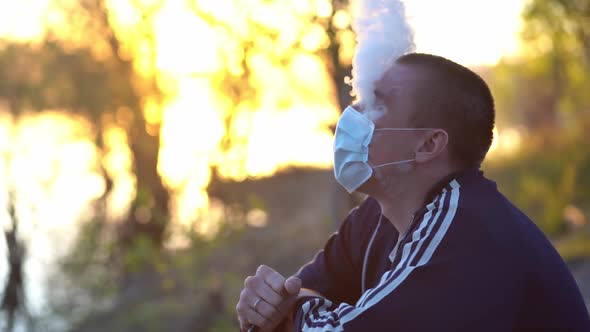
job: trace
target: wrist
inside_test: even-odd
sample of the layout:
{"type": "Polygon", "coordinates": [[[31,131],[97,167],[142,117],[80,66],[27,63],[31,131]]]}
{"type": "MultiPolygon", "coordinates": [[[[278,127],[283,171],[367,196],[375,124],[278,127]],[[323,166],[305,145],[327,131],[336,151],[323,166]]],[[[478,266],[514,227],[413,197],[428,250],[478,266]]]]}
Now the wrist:
{"type": "Polygon", "coordinates": [[[320,298],[326,298],[318,292],[312,290],[306,289],[302,289],[298,295],[296,300],[292,308],[291,313],[288,317],[289,321],[289,328],[282,331],[293,331],[297,327],[298,327],[302,318],[302,306],[307,302],[313,299],[320,298]]]}
{"type": "Polygon", "coordinates": [[[302,288],[297,295],[289,310],[287,314],[281,322],[275,329],[274,331],[279,332],[293,331],[295,327],[295,323],[297,315],[300,310],[302,305],[307,301],[314,298],[320,297],[324,297],[318,292],[308,289],[302,288]]]}

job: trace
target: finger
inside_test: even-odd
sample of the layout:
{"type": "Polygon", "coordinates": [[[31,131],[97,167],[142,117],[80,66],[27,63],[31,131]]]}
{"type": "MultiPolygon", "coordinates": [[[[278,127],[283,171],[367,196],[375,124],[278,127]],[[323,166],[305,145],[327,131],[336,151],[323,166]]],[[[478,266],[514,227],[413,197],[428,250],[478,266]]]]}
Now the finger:
{"type": "Polygon", "coordinates": [[[257,303],[256,308],[253,308],[255,311],[265,318],[269,320],[274,324],[275,324],[279,323],[282,317],[282,316],[279,312],[276,307],[271,305],[265,301],[263,300],[262,300],[257,303]]]}
{"type": "Polygon", "coordinates": [[[250,324],[246,321],[240,317],[238,317],[240,329],[241,332],[246,332],[248,329],[250,324]]]}
{"type": "Polygon", "coordinates": [[[253,310],[249,310],[247,313],[247,320],[252,324],[258,327],[263,330],[269,329],[272,325],[271,321],[265,318],[261,315],[253,310]]]}
{"type": "Polygon", "coordinates": [[[245,279],[245,290],[249,290],[251,294],[254,294],[259,297],[262,298],[269,303],[277,307],[283,300],[283,294],[277,292],[273,289],[263,280],[261,276],[251,276],[245,279]]]}
{"type": "MultiPolygon", "coordinates": [[[[251,308],[256,311],[262,315],[266,318],[274,322],[279,322],[283,317],[283,313],[277,308],[282,304],[283,300],[281,300],[276,306],[266,301],[263,297],[259,295],[255,295],[248,289],[244,289],[243,294],[244,302],[250,305],[251,308]]],[[[273,295],[277,296],[276,294],[273,295]]]]}
{"type": "Polygon", "coordinates": [[[245,278],[244,283],[244,287],[247,288],[252,286],[256,281],[257,277],[255,276],[249,276],[245,278]]]}
{"type": "Polygon", "coordinates": [[[285,280],[283,276],[274,270],[267,266],[261,265],[257,271],[257,275],[261,276],[266,283],[276,292],[279,294],[283,294],[284,291],[283,287],[285,280]]]}
{"type": "Polygon", "coordinates": [[[248,323],[247,318],[247,311],[249,310],[249,306],[247,302],[243,300],[241,295],[239,302],[236,306],[236,311],[238,315],[238,319],[239,319],[241,323],[247,324],[248,323]]]}
{"type": "Polygon", "coordinates": [[[292,295],[297,295],[299,292],[301,288],[302,283],[301,279],[295,276],[293,276],[288,278],[285,282],[284,287],[289,294],[292,295]]]}
{"type": "MultiPolygon", "coordinates": [[[[250,329],[251,325],[255,325],[261,329],[266,328],[270,328],[278,324],[275,324],[271,321],[267,319],[259,313],[257,312],[249,305],[242,300],[241,300],[236,307],[236,311],[238,312],[238,317],[241,331],[247,331],[250,329]]],[[[260,303],[256,306],[259,307],[260,303]]]]}
{"type": "Polygon", "coordinates": [[[277,307],[285,300],[281,293],[279,294],[263,281],[261,280],[259,285],[252,290],[257,296],[261,298],[268,303],[276,307],[277,307]]]}
{"type": "Polygon", "coordinates": [[[236,306],[236,311],[241,322],[243,322],[246,326],[250,323],[247,319],[247,315],[248,311],[250,311],[253,304],[258,298],[253,295],[247,289],[243,289],[241,293],[240,292],[240,297],[238,302],[236,306]]]}
{"type": "Polygon", "coordinates": [[[257,270],[256,271],[256,275],[264,275],[276,272],[276,271],[268,266],[267,266],[263,264],[263,265],[258,266],[257,270]]]}

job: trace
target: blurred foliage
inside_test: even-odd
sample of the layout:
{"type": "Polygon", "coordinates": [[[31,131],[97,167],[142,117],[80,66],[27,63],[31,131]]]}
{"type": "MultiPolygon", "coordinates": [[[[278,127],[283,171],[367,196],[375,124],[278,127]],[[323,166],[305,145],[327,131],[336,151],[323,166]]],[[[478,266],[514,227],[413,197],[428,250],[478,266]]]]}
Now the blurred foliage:
{"type": "Polygon", "coordinates": [[[489,81],[497,103],[499,128],[508,127],[518,128],[522,135],[521,145],[517,154],[488,161],[484,166],[491,178],[496,179],[500,188],[516,205],[520,207],[549,235],[554,237],[563,256],[569,259],[590,255],[590,251],[586,243],[590,240],[588,221],[590,214],[590,156],[587,133],[590,129],[590,40],[590,1],[548,0],[533,0],[528,3],[524,11],[523,54],[515,59],[506,59],[493,68],[489,81]],[[576,219],[566,212],[578,211],[576,219]]]}
{"type": "Polygon", "coordinates": [[[252,128],[244,125],[242,113],[246,111],[255,111],[260,108],[271,108],[279,111],[285,110],[294,105],[313,100],[328,100],[344,109],[351,101],[351,87],[345,83],[345,77],[350,76],[354,38],[348,16],[349,0],[319,0],[293,1],[289,0],[259,1],[229,0],[224,5],[236,8],[235,12],[197,0],[186,1],[194,13],[216,31],[217,38],[223,41],[217,54],[222,60],[223,66],[211,79],[211,83],[221,95],[220,115],[223,119],[225,130],[220,146],[228,161],[216,166],[222,170],[229,165],[243,167],[246,159],[241,157],[247,148],[252,128]],[[290,73],[299,61],[307,61],[320,59],[319,71],[326,72],[328,87],[316,87],[290,73]],[[277,17],[283,18],[284,22],[277,21],[277,17]],[[277,87],[269,93],[270,86],[277,87]]]}
{"type": "MultiPolygon", "coordinates": [[[[133,169],[138,194],[132,202],[128,217],[121,225],[118,242],[121,246],[133,247],[136,236],[151,241],[158,247],[162,245],[169,216],[168,206],[169,194],[163,184],[157,169],[160,140],[159,130],[150,129],[143,111],[143,105],[149,100],[155,102],[161,101],[162,95],[154,76],[140,75],[136,70],[133,57],[125,54],[121,49],[122,45],[105,2],[101,0],[85,0],[76,2],[56,1],[51,3],[54,16],[59,12],[63,25],[56,27],[50,26],[44,40],[38,44],[25,44],[14,42],[0,42],[0,99],[7,104],[8,110],[18,116],[24,112],[58,110],[82,116],[92,124],[97,148],[102,157],[108,153],[105,143],[105,131],[111,127],[119,128],[125,133],[133,159],[133,169]],[[147,220],[138,220],[136,211],[148,209],[147,220]]],[[[142,13],[142,19],[137,25],[137,30],[142,31],[141,38],[148,44],[153,39],[150,33],[150,20],[154,7],[137,3],[135,8],[142,13]]],[[[98,167],[106,183],[106,189],[102,198],[104,205],[115,180],[99,159],[98,167]]],[[[104,211],[99,208],[96,212],[104,220],[104,211]]]]}
{"type": "MultiPolygon", "coordinates": [[[[205,274],[197,279],[193,276],[205,264],[201,259],[222,242],[227,250],[232,248],[231,242],[220,233],[216,239],[201,238],[190,229],[183,236],[190,239],[187,252],[176,252],[162,249],[170,234],[169,190],[164,186],[157,168],[160,148],[160,124],[149,122],[144,112],[146,103],[163,103],[163,90],[175,90],[170,86],[163,87],[169,80],[159,80],[155,52],[154,16],[164,1],[128,1],[140,18],[131,30],[119,31],[109,0],[63,1],[51,1],[52,20],[61,24],[48,26],[46,37],[38,44],[0,42],[0,97],[15,116],[32,111],[59,110],[82,116],[92,125],[99,158],[98,168],[106,183],[106,191],[93,207],[94,218],[80,227],[79,236],[70,255],[63,259],[52,289],[55,314],[83,330],[96,316],[101,324],[106,316],[123,315],[120,319],[107,319],[128,326],[151,326],[158,310],[169,312],[177,297],[172,297],[169,303],[159,299],[180,284],[194,296],[186,306],[185,316],[194,310],[205,318],[210,318],[205,305],[199,306],[197,302],[207,298],[206,280],[220,278],[241,280],[244,272],[255,270],[253,266],[218,277],[205,274]],[[106,214],[109,195],[116,179],[99,160],[108,153],[105,132],[111,126],[124,131],[132,156],[136,189],[129,211],[122,223],[111,223],[106,214]],[[133,52],[134,46],[142,52],[133,52]],[[153,295],[154,302],[146,300],[153,295]]],[[[341,57],[341,44],[346,35],[351,42],[350,25],[335,26],[331,16],[346,9],[347,1],[333,0],[330,12],[318,16],[314,11],[292,12],[299,22],[327,34],[327,41],[315,48],[304,50],[301,40],[309,29],[298,30],[288,47],[279,43],[280,27],[265,26],[258,13],[245,10],[244,21],[239,23],[253,30],[248,34],[206,10],[206,4],[196,1],[185,2],[201,17],[220,30],[226,29],[228,38],[245,54],[234,63],[228,57],[224,72],[214,83],[226,94],[231,111],[226,114],[227,132],[231,132],[234,117],[243,103],[256,103],[260,92],[253,88],[256,83],[251,75],[251,64],[262,52],[274,65],[285,66],[295,50],[318,55],[324,60],[330,77],[334,78],[336,99],[347,105],[350,99],[344,77],[350,73],[350,57],[341,57]]],[[[264,246],[256,247],[257,239],[251,237],[249,245],[236,250],[259,262],[270,260],[265,256],[255,256],[254,251],[275,255],[270,261],[293,268],[293,259],[286,264],[278,262],[278,253],[289,254],[283,251],[266,252],[276,239],[270,238],[264,246]]],[[[246,214],[238,211],[244,207],[228,201],[224,209],[225,217],[242,217],[234,224],[243,227],[246,214]]],[[[279,96],[277,107],[286,107],[295,95],[290,89],[279,96]]],[[[253,209],[264,210],[266,203],[249,194],[246,204],[253,209]]],[[[279,12],[292,4],[286,1],[278,7],[262,1],[260,5],[279,12]]],[[[233,317],[233,301],[238,293],[240,281],[231,296],[228,314],[233,317]]],[[[234,320],[228,318],[212,325],[219,330],[234,320]]],[[[241,266],[226,256],[222,266],[241,266]]],[[[226,137],[225,147],[241,144],[226,137]]],[[[318,93],[311,87],[299,86],[310,93],[318,93]]],[[[300,255],[302,251],[292,248],[294,255],[300,255]]]]}
{"type": "MultiPolygon", "coordinates": [[[[216,237],[210,238],[196,233],[190,225],[183,229],[183,235],[190,241],[181,247],[157,253],[145,246],[138,255],[151,256],[153,269],[144,271],[131,283],[133,288],[121,296],[115,268],[117,261],[110,253],[113,249],[106,246],[110,232],[97,226],[110,227],[109,225],[88,222],[80,233],[76,248],[62,262],[63,271],[56,275],[50,285],[53,315],[65,319],[74,331],[165,331],[234,331],[238,328],[235,316],[235,304],[243,286],[244,277],[255,272],[258,265],[265,263],[285,275],[294,274],[300,266],[311,258],[333,229],[328,212],[320,207],[327,205],[331,172],[293,170],[269,179],[252,181],[246,184],[228,183],[234,190],[259,193],[258,197],[249,199],[253,205],[231,205],[217,222],[221,225],[216,237]],[[268,207],[269,223],[263,228],[246,227],[243,222],[248,208],[260,209],[263,205],[268,207]],[[319,184],[326,189],[303,196],[319,184]],[[293,182],[299,183],[299,188],[290,190],[293,182]],[[244,184],[248,189],[240,189],[244,184]]],[[[60,331],[47,325],[47,331],[60,331]]]]}
{"type": "Polygon", "coordinates": [[[566,208],[571,205],[578,207],[586,211],[586,215],[590,209],[590,155],[584,150],[582,141],[576,140],[571,140],[567,143],[561,142],[558,146],[526,147],[524,151],[515,156],[487,162],[484,167],[488,176],[498,182],[500,190],[517,206],[523,209],[539,226],[545,233],[551,236],[563,235],[568,229],[564,212],[566,208]]]}
{"type": "MultiPolygon", "coordinates": [[[[528,129],[533,131],[546,128],[553,129],[563,129],[566,135],[578,133],[585,127],[580,121],[587,123],[590,101],[590,96],[587,92],[590,84],[590,0],[535,0],[529,2],[523,13],[524,27],[522,34],[522,55],[515,60],[505,60],[494,68],[495,78],[492,84],[501,111],[499,115],[500,121],[523,125],[528,129]]],[[[538,136],[548,134],[541,131],[538,136]]],[[[549,140],[553,135],[546,135],[549,140]]]]}
{"type": "MultiPolygon", "coordinates": [[[[0,48],[0,97],[6,100],[15,114],[27,109],[59,108],[85,116],[95,125],[97,148],[102,149],[101,127],[105,125],[115,125],[125,130],[133,153],[138,189],[125,227],[104,220],[104,198],[96,204],[96,217],[82,225],[74,248],[60,263],[60,270],[50,282],[50,299],[53,311],[45,321],[44,331],[62,331],[66,325],[76,331],[234,331],[237,327],[234,310],[244,278],[263,262],[286,275],[292,274],[320,247],[333,229],[334,208],[343,200],[331,201],[333,184],[331,172],[314,171],[318,178],[296,170],[267,179],[239,183],[225,182],[214,174],[209,193],[212,198],[220,199],[223,211],[217,236],[213,238],[200,235],[189,224],[179,233],[185,241],[183,247],[163,248],[164,239],[170,236],[168,192],[163,186],[156,167],[160,145],[159,130],[151,131],[143,113],[143,105],[149,97],[160,103],[162,96],[156,78],[138,72],[132,55],[121,50],[122,38],[113,27],[104,0],[64,1],[67,23],[92,37],[53,33],[40,45],[3,44],[0,48]],[[255,209],[268,213],[269,222],[263,229],[246,226],[248,212],[255,209]],[[147,207],[152,212],[148,223],[138,221],[134,212],[147,207]],[[56,317],[64,321],[62,325],[54,323],[56,317]]],[[[589,1],[532,0],[525,11],[524,53],[522,58],[506,60],[491,69],[489,81],[497,101],[499,127],[518,127],[524,135],[518,154],[491,159],[483,166],[488,176],[497,181],[501,190],[548,234],[553,237],[560,252],[568,259],[590,256],[590,233],[586,218],[586,226],[573,226],[566,211],[572,207],[586,216],[590,216],[590,156],[586,134],[590,129],[590,94],[589,1]]],[[[235,37],[243,55],[226,67],[215,83],[225,93],[232,110],[257,101],[248,60],[259,52],[262,43],[270,53],[278,32],[264,27],[253,13],[247,13],[243,23],[261,32],[243,38],[240,30],[202,8],[199,1],[188,1],[194,12],[235,37]]],[[[349,103],[348,88],[343,82],[350,69],[349,60],[340,58],[343,36],[351,27],[335,28],[333,18],[310,15],[302,18],[328,32],[328,44],[312,52],[321,56],[334,83],[334,93],[341,106],[349,103]]],[[[154,56],[151,16],[161,2],[131,1],[142,14],[142,20],[133,36],[146,43],[154,56]]],[[[284,64],[289,53],[273,52],[275,63],[284,64]]],[[[235,113],[229,112],[225,121],[227,133],[232,130],[235,113]]],[[[334,11],[346,9],[347,1],[333,1],[334,11]]],[[[225,148],[241,146],[226,137],[225,148]]],[[[103,171],[109,193],[109,174],[103,171]]],[[[287,90],[284,103],[294,97],[287,90]]]]}

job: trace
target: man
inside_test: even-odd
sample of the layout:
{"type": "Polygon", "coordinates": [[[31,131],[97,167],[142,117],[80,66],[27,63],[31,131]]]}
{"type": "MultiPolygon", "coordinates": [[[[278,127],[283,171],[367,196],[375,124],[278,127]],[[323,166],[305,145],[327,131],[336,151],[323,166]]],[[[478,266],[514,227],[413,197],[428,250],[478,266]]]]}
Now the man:
{"type": "Polygon", "coordinates": [[[590,320],[578,288],[562,259],[534,223],[497,191],[496,184],[485,178],[479,168],[492,142],[494,122],[494,102],[488,87],[480,77],[468,69],[441,57],[424,54],[409,54],[398,59],[375,85],[375,103],[346,108],[338,123],[335,140],[334,170],[337,180],[349,191],[359,191],[369,196],[360,206],[352,211],[314,259],[300,270],[297,276],[286,279],[269,267],[261,266],[255,276],[247,278],[236,309],[244,331],[252,323],[267,332],[282,323],[287,329],[305,331],[590,331],[590,320]]]}

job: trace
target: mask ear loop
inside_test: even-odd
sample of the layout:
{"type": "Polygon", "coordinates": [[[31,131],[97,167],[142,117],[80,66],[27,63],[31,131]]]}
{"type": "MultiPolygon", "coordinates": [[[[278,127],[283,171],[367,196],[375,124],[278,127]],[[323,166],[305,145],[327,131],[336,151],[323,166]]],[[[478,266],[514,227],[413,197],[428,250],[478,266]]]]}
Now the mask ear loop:
{"type": "Polygon", "coordinates": [[[417,159],[406,159],[408,160],[404,160],[393,162],[387,163],[375,166],[371,166],[374,168],[380,168],[382,167],[394,165],[406,163],[415,161],[417,159]]]}
{"type": "Polygon", "coordinates": [[[434,130],[437,128],[377,128],[373,130],[376,131],[423,131],[434,130]]]}
{"type": "MultiPolygon", "coordinates": [[[[424,131],[433,130],[437,128],[377,128],[373,130],[376,131],[424,131]]],[[[409,159],[393,162],[383,164],[375,166],[371,165],[372,168],[380,168],[382,167],[394,165],[406,163],[415,161],[417,159],[413,158],[415,159],[409,159]]]]}

